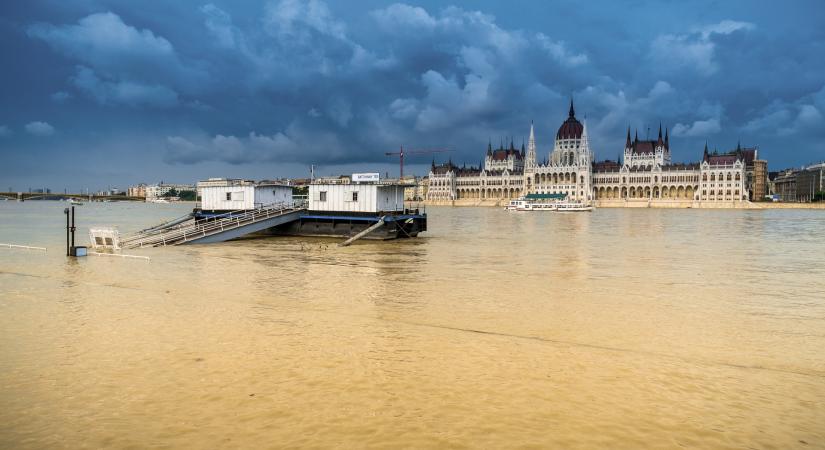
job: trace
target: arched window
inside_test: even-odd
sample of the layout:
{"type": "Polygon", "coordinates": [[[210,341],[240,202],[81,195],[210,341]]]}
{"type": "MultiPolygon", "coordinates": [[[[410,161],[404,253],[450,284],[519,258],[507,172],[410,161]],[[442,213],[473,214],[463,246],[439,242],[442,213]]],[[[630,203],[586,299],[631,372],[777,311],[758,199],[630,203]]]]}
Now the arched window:
{"type": "Polygon", "coordinates": [[[727,181],[731,181],[732,179],[732,177],[730,171],[727,175],[727,181]]]}
{"type": "Polygon", "coordinates": [[[712,173],[710,179],[710,181],[715,181],[716,178],[715,173],[712,173]]]}
{"type": "Polygon", "coordinates": [[[702,180],[705,181],[707,181],[707,175],[705,172],[702,176],[702,180]]]}
{"type": "Polygon", "coordinates": [[[740,174],[738,173],[736,173],[735,178],[736,181],[740,181],[741,179],[740,174]]]}

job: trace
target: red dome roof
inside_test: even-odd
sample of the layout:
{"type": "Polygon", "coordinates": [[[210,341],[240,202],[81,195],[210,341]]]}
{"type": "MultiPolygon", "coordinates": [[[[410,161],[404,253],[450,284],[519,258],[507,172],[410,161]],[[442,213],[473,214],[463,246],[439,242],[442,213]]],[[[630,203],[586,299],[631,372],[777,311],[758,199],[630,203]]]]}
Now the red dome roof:
{"type": "Polygon", "coordinates": [[[583,132],[583,125],[575,117],[575,113],[572,100],[571,101],[568,119],[562,124],[557,133],[557,139],[581,139],[583,132]]]}

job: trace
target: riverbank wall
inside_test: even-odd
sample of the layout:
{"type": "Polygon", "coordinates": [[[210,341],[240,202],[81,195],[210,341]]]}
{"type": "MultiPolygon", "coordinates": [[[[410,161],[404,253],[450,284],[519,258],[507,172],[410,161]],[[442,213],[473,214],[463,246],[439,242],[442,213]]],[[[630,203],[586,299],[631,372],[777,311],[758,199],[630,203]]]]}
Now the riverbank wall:
{"type": "MultiPolygon", "coordinates": [[[[594,200],[594,206],[598,208],[648,208],[671,209],[814,209],[825,210],[825,202],[815,203],[773,202],[752,202],[748,201],[742,202],[733,201],[721,202],[705,202],[689,200],[671,200],[657,199],[653,200],[643,199],[620,199],[616,200],[594,200]]],[[[426,201],[421,203],[428,206],[479,207],[504,207],[511,199],[460,199],[451,201],[426,201]]]]}

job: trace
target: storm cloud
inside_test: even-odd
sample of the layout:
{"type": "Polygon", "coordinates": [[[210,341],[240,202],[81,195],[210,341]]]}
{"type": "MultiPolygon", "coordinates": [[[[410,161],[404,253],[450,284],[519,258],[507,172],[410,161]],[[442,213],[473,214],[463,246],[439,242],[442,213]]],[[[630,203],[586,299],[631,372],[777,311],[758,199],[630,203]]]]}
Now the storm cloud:
{"type": "MultiPolygon", "coordinates": [[[[182,1],[167,5],[139,5],[104,0],[92,4],[37,2],[30,8],[8,2],[0,8],[3,53],[16,55],[16,69],[0,74],[4,92],[0,115],[0,148],[11,162],[0,169],[0,177],[19,183],[55,180],[56,167],[33,173],[32,152],[57,155],[44,164],[67,165],[103,154],[118,170],[99,184],[140,182],[175,177],[189,180],[229,174],[251,177],[303,176],[303,167],[314,163],[330,174],[360,165],[396,172],[396,165],[383,152],[399,148],[450,148],[452,161],[478,163],[489,141],[521,144],[534,119],[541,156],[545,155],[573,97],[579,117],[586,117],[597,158],[616,158],[629,126],[642,136],[662,124],[670,129],[675,160],[698,159],[705,141],[721,149],[757,144],[773,170],[825,158],[825,60],[825,36],[820,23],[825,7],[814,1],[796,3],[794,8],[760,8],[751,2],[727,2],[714,8],[643,1],[632,12],[610,2],[562,3],[568,13],[562,17],[542,1],[509,6],[486,1],[467,8],[448,3],[336,3],[320,1],[278,0],[246,3],[182,1]],[[39,120],[21,121],[20,110],[39,120]],[[40,139],[55,132],[61,130],[50,143],[40,139]]],[[[410,159],[411,170],[424,175],[429,158],[410,159]]]]}

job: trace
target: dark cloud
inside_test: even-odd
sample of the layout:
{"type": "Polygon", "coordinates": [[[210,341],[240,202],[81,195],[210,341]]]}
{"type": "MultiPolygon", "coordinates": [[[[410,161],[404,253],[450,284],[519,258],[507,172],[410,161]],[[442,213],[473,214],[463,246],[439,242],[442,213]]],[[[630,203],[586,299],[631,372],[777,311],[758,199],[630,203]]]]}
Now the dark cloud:
{"type": "MultiPolygon", "coordinates": [[[[758,144],[774,169],[824,158],[822,140],[825,127],[825,35],[818,20],[825,8],[818,1],[803,2],[805,7],[776,9],[736,0],[707,7],[641,2],[633,12],[611,2],[559,3],[563,16],[540,1],[513,6],[483,1],[470,8],[429,1],[422,5],[281,0],[246,3],[183,1],[172,5],[134,4],[104,0],[94,3],[67,3],[56,9],[36,2],[29,9],[7,4],[0,30],[15,54],[32,56],[1,76],[2,86],[21,85],[20,93],[5,92],[0,110],[0,149],[22,155],[29,151],[56,152],[28,133],[11,133],[28,127],[18,119],[20,110],[60,129],[60,139],[84,161],[85,154],[107,154],[111,161],[137,161],[130,183],[183,173],[199,179],[223,168],[270,176],[289,175],[308,163],[346,170],[355,166],[396,168],[383,152],[399,147],[451,147],[453,161],[478,162],[489,140],[520,142],[535,119],[541,153],[547,153],[572,95],[582,118],[586,114],[592,143],[599,158],[616,157],[629,125],[643,134],[662,123],[670,128],[676,159],[696,160],[706,139],[721,148],[758,144]]],[[[2,175],[13,175],[16,155],[2,175]]]]}

